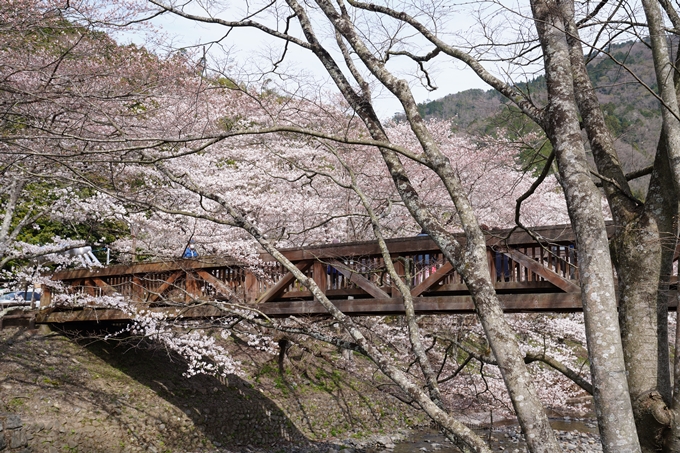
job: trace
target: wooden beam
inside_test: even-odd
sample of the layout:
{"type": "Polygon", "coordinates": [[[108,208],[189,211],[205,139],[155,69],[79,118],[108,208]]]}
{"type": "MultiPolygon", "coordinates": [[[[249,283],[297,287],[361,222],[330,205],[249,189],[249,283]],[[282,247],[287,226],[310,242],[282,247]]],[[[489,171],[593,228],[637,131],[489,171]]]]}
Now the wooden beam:
{"type": "Polygon", "coordinates": [[[428,290],[433,286],[437,284],[443,280],[453,270],[453,266],[447,261],[444,265],[435,272],[428,277],[421,283],[411,290],[411,294],[414,298],[419,296],[428,290]]]}
{"type": "Polygon", "coordinates": [[[250,271],[246,269],[245,274],[245,282],[244,280],[245,287],[244,291],[245,293],[246,303],[255,303],[257,299],[259,291],[259,283],[256,276],[250,271]]]}
{"type": "Polygon", "coordinates": [[[101,288],[106,295],[111,295],[119,292],[113,287],[102,280],[99,278],[95,277],[91,279],[95,284],[97,287],[101,288]]]}
{"type": "Polygon", "coordinates": [[[132,292],[131,296],[133,300],[140,301],[144,300],[145,292],[146,292],[141,279],[135,274],[132,279],[132,292]]]}
{"type": "Polygon", "coordinates": [[[97,286],[95,282],[94,282],[92,278],[88,278],[83,280],[83,288],[85,293],[93,297],[96,297],[96,293],[95,288],[97,286]]]}
{"type": "MultiPolygon", "coordinates": [[[[580,294],[572,293],[548,293],[546,294],[506,294],[498,296],[504,310],[510,312],[551,312],[560,311],[577,312],[582,310],[580,294]]],[[[404,314],[404,308],[400,298],[390,298],[388,299],[365,299],[335,300],[331,302],[347,315],[371,315],[404,314]]],[[[435,297],[419,297],[414,299],[414,308],[417,313],[474,313],[475,309],[471,296],[439,296],[435,297]]],[[[264,314],[270,317],[327,314],[326,310],[320,303],[308,301],[293,301],[272,303],[259,307],[264,314]]]]}
{"type": "Polygon", "coordinates": [[[46,286],[42,286],[41,289],[42,289],[42,293],[40,303],[40,307],[43,308],[49,306],[52,300],[52,291],[51,287],[46,286]]]}
{"type": "MultiPolygon", "coordinates": [[[[494,286],[498,294],[526,294],[530,295],[536,293],[561,293],[562,291],[550,282],[541,280],[542,281],[524,281],[496,282],[494,286]]],[[[431,292],[431,296],[440,295],[470,295],[467,286],[463,283],[453,283],[436,286],[431,292]]],[[[327,291],[327,295],[330,299],[345,298],[352,296],[356,298],[362,298],[366,297],[365,291],[360,288],[348,288],[336,290],[331,289],[327,291]]],[[[313,299],[310,291],[288,291],[279,297],[279,301],[313,299]]],[[[401,297],[400,293],[391,287],[386,287],[382,290],[389,291],[396,291],[392,297],[401,297]]]]}
{"type": "MultiPolygon", "coordinates": [[[[393,262],[395,270],[400,279],[404,280],[405,274],[405,266],[403,260],[399,259],[394,259],[393,262]]],[[[396,282],[392,282],[390,290],[392,297],[396,297],[400,296],[400,292],[396,284],[396,282]]],[[[391,275],[389,279],[392,279],[391,275]]]]}
{"type": "MultiPolygon", "coordinates": [[[[118,309],[102,309],[91,307],[86,308],[63,311],[41,310],[36,316],[36,323],[56,323],[79,322],[91,322],[95,323],[109,321],[130,321],[130,315],[118,309]]],[[[218,308],[210,305],[195,305],[197,306],[179,307],[147,307],[143,309],[148,312],[166,314],[171,320],[179,317],[186,318],[209,318],[223,316],[224,312],[218,308]]]]}
{"type": "MultiPolygon", "coordinates": [[[[104,277],[114,275],[124,275],[166,272],[180,270],[191,270],[209,268],[243,266],[244,263],[220,257],[203,256],[198,259],[116,265],[97,269],[81,269],[60,271],[53,274],[53,279],[64,281],[93,276],[104,277]]],[[[280,250],[292,262],[308,260],[326,260],[357,256],[380,256],[381,253],[376,241],[360,242],[322,245],[280,250]]],[[[391,254],[396,256],[401,255],[432,253],[439,253],[439,249],[429,236],[390,239],[386,241],[391,254]]],[[[514,246],[534,244],[537,242],[528,234],[520,230],[513,231],[505,229],[485,232],[488,246],[514,246]]],[[[531,228],[545,243],[570,244],[576,240],[570,225],[554,225],[531,228]]],[[[614,233],[615,228],[612,223],[607,223],[607,231],[610,236],[614,233]]],[[[260,257],[266,261],[273,261],[268,254],[262,253],[260,257]]],[[[461,244],[465,243],[465,235],[455,235],[461,244]]]]}
{"type": "Polygon", "coordinates": [[[328,263],[345,276],[350,282],[354,283],[376,299],[388,299],[391,297],[386,292],[372,282],[361,275],[347,268],[347,266],[338,260],[332,260],[328,263]]]}
{"type": "Polygon", "coordinates": [[[500,252],[517,262],[521,264],[531,271],[541,276],[559,288],[566,292],[580,292],[580,286],[569,280],[564,278],[558,274],[539,263],[528,256],[514,249],[511,249],[506,252],[500,252]]]}
{"type": "Polygon", "coordinates": [[[322,293],[326,294],[328,282],[328,265],[318,261],[314,261],[313,266],[313,278],[317,286],[318,286],[322,293]]]}
{"type": "Polygon", "coordinates": [[[148,300],[152,303],[157,301],[163,294],[173,286],[175,281],[180,277],[181,277],[184,272],[180,270],[170,275],[170,277],[160,286],[156,292],[149,291],[151,294],[148,300]]]}
{"type": "MultiPolygon", "coordinates": [[[[520,311],[526,312],[531,311],[578,311],[582,309],[580,295],[572,293],[556,293],[554,294],[516,295],[503,295],[498,296],[505,311],[511,312],[520,311]]],[[[98,322],[113,321],[130,321],[130,315],[118,309],[102,309],[88,307],[66,311],[42,310],[36,315],[36,323],[98,322]]],[[[398,297],[387,299],[359,299],[334,301],[333,303],[347,315],[370,315],[403,314],[403,305],[398,297]]],[[[413,301],[416,313],[474,313],[474,307],[470,296],[441,296],[437,297],[420,297],[413,301]]],[[[296,315],[326,315],[327,311],[319,302],[297,301],[295,302],[274,302],[260,305],[258,309],[268,316],[276,317],[296,315]]],[[[187,318],[211,318],[225,315],[219,308],[209,305],[196,305],[185,307],[149,307],[144,310],[156,313],[165,313],[171,320],[178,317],[187,318]]]]}
{"type": "Polygon", "coordinates": [[[135,274],[160,273],[181,270],[192,270],[196,269],[237,266],[243,264],[231,259],[227,259],[217,256],[205,256],[197,259],[154,262],[144,263],[122,264],[90,269],[75,269],[60,271],[53,274],[52,280],[71,280],[93,276],[103,277],[135,274]]]}
{"type": "Polygon", "coordinates": [[[222,295],[230,300],[235,298],[233,290],[227,285],[208,272],[204,270],[195,271],[203,280],[211,285],[222,295]]]}
{"type": "MultiPolygon", "coordinates": [[[[332,244],[327,244],[294,249],[282,249],[281,253],[292,261],[315,259],[326,261],[334,259],[357,256],[380,256],[381,252],[376,240],[360,242],[332,244]]],[[[429,236],[390,239],[386,241],[390,253],[394,255],[407,254],[440,253],[439,249],[429,236]]],[[[501,229],[484,232],[489,246],[517,246],[537,243],[532,236],[522,230],[515,230],[510,235],[511,229],[501,229]]],[[[531,230],[547,243],[570,244],[575,242],[575,236],[570,224],[535,227],[531,230]]],[[[611,222],[606,225],[609,236],[613,235],[615,227],[611,222]]],[[[456,238],[462,245],[466,242],[464,234],[457,234],[456,238]]],[[[263,253],[262,258],[266,261],[272,261],[272,257],[263,253]]]]}
{"type": "Polygon", "coordinates": [[[84,280],[83,278],[78,278],[80,279],[69,280],[62,283],[66,284],[64,285],[71,288],[75,288],[83,285],[84,280]]]}
{"type": "MultiPolygon", "coordinates": [[[[257,300],[257,304],[270,302],[270,301],[279,297],[285,290],[295,279],[295,278],[291,272],[287,272],[278,282],[257,300]]],[[[303,261],[296,264],[297,269],[303,272],[305,271],[312,265],[313,261],[307,260],[308,261],[303,261]]]]}
{"type": "Polygon", "coordinates": [[[185,275],[185,302],[189,303],[201,297],[201,292],[197,280],[194,275],[193,272],[187,271],[185,275]]]}

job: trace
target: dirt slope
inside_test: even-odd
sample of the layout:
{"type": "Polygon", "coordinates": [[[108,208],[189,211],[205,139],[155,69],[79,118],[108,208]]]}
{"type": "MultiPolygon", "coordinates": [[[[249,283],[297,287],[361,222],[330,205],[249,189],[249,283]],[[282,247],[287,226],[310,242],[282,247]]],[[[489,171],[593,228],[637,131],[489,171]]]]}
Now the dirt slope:
{"type": "Polygon", "coordinates": [[[207,376],[184,378],[184,364],[160,350],[124,347],[115,343],[83,340],[77,341],[58,333],[40,330],[7,329],[0,331],[0,411],[21,416],[30,447],[35,452],[160,452],[253,451],[258,448],[273,451],[306,451],[335,449],[329,440],[361,438],[371,433],[393,433],[424,422],[421,416],[376,390],[373,383],[362,382],[346,371],[334,369],[324,363],[323,353],[309,361],[289,362],[283,378],[279,375],[275,358],[244,349],[233,350],[247,366],[244,379],[232,375],[226,382],[207,376]]]}

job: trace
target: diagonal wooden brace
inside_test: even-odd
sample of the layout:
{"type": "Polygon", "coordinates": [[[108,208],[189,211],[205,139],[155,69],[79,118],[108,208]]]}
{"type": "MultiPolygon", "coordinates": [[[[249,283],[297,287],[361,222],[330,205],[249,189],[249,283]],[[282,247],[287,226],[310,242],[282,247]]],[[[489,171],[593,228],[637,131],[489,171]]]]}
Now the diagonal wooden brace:
{"type": "Polygon", "coordinates": [[[412,297],[417,297],[441,281],[453,270],[453,266],[447,261],[442,267],[436,270],[436,272],[427,277],[427,278],[418,285],[411,290],[412,297]]]}
{"type": "Polygon", "coordinates": [[[149,298],[148,301],[152,303],[157,301],[165,292],[174,286],[174,282],[185,273],[181,270],[175,272],[159,287],[157,291],[152,293],[149,298]]]}
{"type": "Polygon", "coordinates": [[[564,278],[558,274],[542,265],[528,256],[516,250],[511,249],[506,252],[500,252],[524,266],[531,271],[539,275],[557,287],[566,292],[580,292],[580,286],[567,279],[564,278]]]}
{"type": "Polygon", "coordinates": [[[337,260],[332,260],[328,263],[339,271],[346,278],[351,282],[354,283],[369,294],[375,298],[384,299],[392,297],[389,295],[379,287],[372,282],[361,275],[352,271],[353,270],[347,268],[345,264],[337,260]]]}
{"type": "Polygon", "coordinates": [[[109,296],[119,292],[112,286],[108,284],[99,278],[93,276],[92,280],[95,284],[97,287],[101,288],[104,294],[109,296]]]}
{"type": "Polygon", "coordinates": [[[231,300],[236,298],[233,290],[227,285],[208,272],[204,270],[199,270],[195,273],[200,277],[206,282],[213,286],[219,293],[231,300]]]}
{"type": "MultiPolygon", "coordinates": [[[[277,283],[258,299],[256,303],[265,303],[277,298],[278,298],[295,279],[295,278],[291,272],[287,272],[277,283]]],[[[296,266],[300,271],[304,272],[313,264],[314,260],[306,260],[306,261],[297,262],[296,266]]]]}

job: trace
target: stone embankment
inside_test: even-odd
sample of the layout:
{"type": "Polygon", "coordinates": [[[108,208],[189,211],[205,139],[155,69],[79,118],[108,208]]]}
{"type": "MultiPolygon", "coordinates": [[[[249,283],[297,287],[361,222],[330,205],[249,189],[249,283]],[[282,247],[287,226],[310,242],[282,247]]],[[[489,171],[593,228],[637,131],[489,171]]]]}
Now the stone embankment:
{"type": "Polygon", "coordinates": [[[0,452],[7,453],[30,453],[31,449],[28,446],[28,442],[31,438],[29,433],[28,437],[24,429],[22,421],[20,417],[14,414],[0,413],[0,452]]]}

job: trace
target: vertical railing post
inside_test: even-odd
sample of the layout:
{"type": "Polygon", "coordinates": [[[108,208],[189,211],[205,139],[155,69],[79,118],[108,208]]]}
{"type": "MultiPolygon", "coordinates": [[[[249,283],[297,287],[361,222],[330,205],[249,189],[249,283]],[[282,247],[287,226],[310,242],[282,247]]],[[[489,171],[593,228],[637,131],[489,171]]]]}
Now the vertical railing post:
{"type": "Polygon", "coordinates": [[[96,297],[96,286],[94,282],[90,279],[85,279],[83,283],[85,293],[93,297],[96,297]]]}
{"type": "Polygon", "coordinates": [[[489,265],[490,273],[490,277],[492,282],[497,282],[496,260],[495,258],[496,252],[489,247],[487,247],[487,257],[489,265]]]}
{"type": "Polygon", "coordinates": [[[259,295],[259,286],[258,281],[255,275],[251,271],[247,270],[245,272],[244,286],[245,284],[245,298],[247,303],[254,303],[258,299],[259,295]]]}
{"type": "Polygon", "coordinates": [[[52,296],[52,292],[50,287],[44,286],[42,288],[42,293],[40,299],[40,307],[43,308],[48,306],[51,304],[52,296]]]}
{"type": "Polygon", "coordinates": [[[315,282],[324,295],[327,291],[327,278],[328,274],[327,272],[328,266],[320,261],[314,261],[312,269],[312,275],[315,282]]]}
{"type": "Polygon", "coordinates": [[[186,294],[185,298],[186,302],[190,302],[194,299],[199,298],[201,294],[197,279],[192,272],[185,272],[185,286],[186,294]]]}
{"type": "Polygon", "coordinates": [[[144,289],[142,284],[142,280],[136,275],[133,275],[132,280],[132,292],[131,296],[133,301],[143,301],[144,295],[144,289]]]}
{"type": "MultiPolygon", "coordinates": [[[[403,279],[405,276],[405,269],[404,262],[399,258],[393,260],[395,270],[399,277],[399,278],[403,279]]],[[[391,294],[393,298],[401,296],[401,294],[398,289],[396,282],[391,282],[391,294]]]]}

